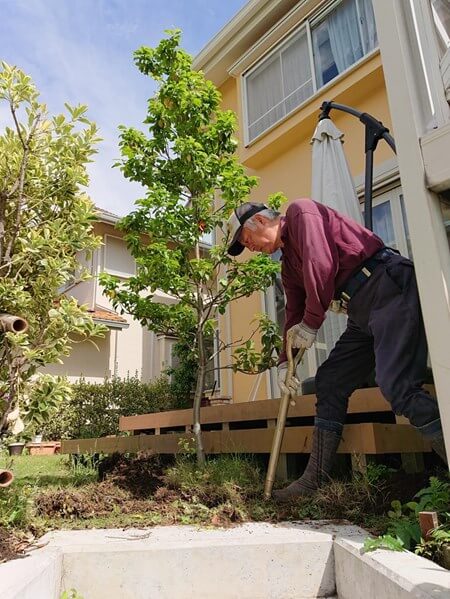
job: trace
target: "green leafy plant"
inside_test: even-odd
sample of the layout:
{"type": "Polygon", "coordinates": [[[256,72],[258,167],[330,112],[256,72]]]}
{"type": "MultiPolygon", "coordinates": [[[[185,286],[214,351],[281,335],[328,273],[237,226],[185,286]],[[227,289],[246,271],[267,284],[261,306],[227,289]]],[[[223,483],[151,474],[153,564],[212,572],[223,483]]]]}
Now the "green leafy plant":
{"type": "Polygon", "coordinates": [[[430,477],[429,486],[419,491],[414,497],[418,501],[412,501],[402,504],[398,499],[391,502],[391,510],[388,511],[389,523],[387,530],[389,535],[401,541],[406,549],[413,550],[417,544],[421,542],[421,534],[419,522],[419,513],[423,511],[435,511],[439,513],[445,512],[450,504],[450,482],[440,480],[436,477],[430,477]]]}
{"type": "Polygon", "coordinates": [[[173,406],[174,409],[180,409],[192,407],[192,403],[196,385],[198,365],[196,358],[192,351],[192,348],[184,341],[179,341],[174,345],[173,352],[174,357],[178,360],[177,366],[166,369],[166,373],[170,378],[170,390],[174,399],[173,406]]]}
{"type": "Polygon", "coordinates": [[[64,383],[56,377],[39,374],[39,369],[48,364],[60,363],[63,357],[69,355],[75,339],[91,339],[104,334],[105,327],[96,325],[85,308],[78,306],[75,299],[60,297],[60,289],[74,280],[84,280],[91,275],[79,266],[78,254],[91,252],[101,241],[93,235],[94,206],[83,191],[88,183],[87,165],[95,152],[94,146],[99,141],[96,125],[87,119],[85,106],[65,106],[66,114],[49,115],[45,104],[40,103],[38,91],[29,77],[18,68],[2,62],[0,66],[0,108],[4,116],[9,118],[0,135],[0,282],[1,312],[26,318],[29,328],[18,333],[0,331],[0,434],[9,428],[8,415],[19,421],[19,412],[40,422],[49,416],[54,403],[58,401],[65,388],[64,383]]]}
{"type": "Polygon", "coordinates": [[[63,404],[72,395],[72,386],[65,377],[54,376],[49,374],[41,374],[37,386],[32,380],[28,387],[28,391],[23,401],[23,409],[25,421],[30,429],[35,430],[42,427],[56,412],[59,406],[63,404]]]}
{"type": "Polygon", "coordinates": [[[426,540],[422,539],[415,549],[417,554],[432,560],[443,566],[448,567],[448,557],[445,561],[444,553],[446,549],[450,553],[450,513],[445,513],[446,523],[439,526],[431,532],[429,538],[426,540]]]}
{"type": "Polygon", "coordinates": [[[368,462],[366,471],[364,474],[369,485],[376,485],[381,482],[387,480],[396,470],[387,466],[384,464],[379,464],[371,462],[368,462]]]}
{"type": "MultiPolygon", "coordinates": [[[[146,189],[145,197],[136,202],[136,209],[119,223],[131,252],[137,263],[137,274],[126,281],[104,274],[100,281],[115,306],[132,314],[141,324],[158,333],[177,337],[190,351],[190,357],[197,365],[193,405],[197,458],[200,463],[205,462],[200,423],[200,409],[208,366],[214,361],[214,353],[208,353],[206,346],[215,334],[218,317],[224,314],[230,302],[264,289],[272,283],[280,265],[262,253],[245,262],[233,260],[228,256],[229,233],[226,229],[226,221],[235,208],[248,198],[251,191],[257,184],[257,179],[246,174],[236,155],[237,142],[234,136],[237,120],[234,112],[220,110],[221,94],[203,73],[192,70],[192,58],[180,47],[181,31],[171,31],[155,48],[142,47],[135,52],[135,62],[140,72],[156,81],[158,90],[149,101],[145,121],[149,135],[133,128],[121,127],[121,149],[123,158],[119,165],[127,179],[141,183],[146,189]],[[161,304],[153,301],[157,288],[174,297],[174,304],[161,304]],[[215,246],[207,247],[204,242],[207,235],[215,235],[215,246]]],[[[218,340],[218,352],[235,345],[232,341],[218,340]]],[[[270,198],[272,205],[279,205],[283,198],[280,193],[270,198]]],[[[250,362],[254,366],[254,353],[250,362]]]]}
{"type": "Polygon", "coordinates": [[[375,538],[367,538],[364,543],[364,551],[368,552],[380,549],[384,549],[394,551],[404,551],[405,549],[404,544],[402,540],[393,536],[389,534],[385,534],[375,538]]]}
{"type": "Polygon", "coordinates": [[[194,437],[183,437],[178,440],[178,445],[180,454],[187,457],[192,456],[196,454],[195,441],[194,437]]]}
{"type": "Polygon", "coordinates": [[[280,335],[278,324],[273,321],[264,314],[259,314],[253,322],[257,322],[257,329],[260,333],[259,350],[257,349],[255,341],[252,339],[247,340],[243,345],[235,350],[234,355],[234,362],[232,367],[235,372],[242,372],[248,374],[256,374],[276,365],[278,356],[280,352],[282,344],[282,338],[280,335]]]}
{"type": "Polygon", "coordinates": [[[22,527],[26,525],[29,519],[32,500],[33,489],[31,485],[25,485],[18,489],[11,487],[4,489],[0,489],[0,526],[8,527],[22,527]]]}
{"type": "Polygon", "coordinates": [[[442,512],[448,509],[450,505],[450,482],[441,480],[436,477],[430,477],[429,483],[428,487],[418,492],[415,496],[419,501],[417,502],[410,502],[407,506],[417,514],[421,511],[431,511],[442,512]]]}

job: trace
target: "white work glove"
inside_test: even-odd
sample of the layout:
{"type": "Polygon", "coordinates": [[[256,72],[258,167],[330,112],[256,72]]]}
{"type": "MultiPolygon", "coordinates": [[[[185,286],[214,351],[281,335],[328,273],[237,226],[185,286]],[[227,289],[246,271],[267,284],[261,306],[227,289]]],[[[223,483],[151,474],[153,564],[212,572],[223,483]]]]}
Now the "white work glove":
{"type": "Polygon", "coordinates": [[[278,365],[277,369],[278,373],[277,377],[278,385],[282,394],[289,393],[290,396],[297,396],[300,392],[301,383],[297,377],[293,375],[286,383],[286,378],[288,367],[288,362],[283,362],[278,365]]]}
{"type": "Polygon", "coordinates": [[[290,328],[287,332],[287,336],[290,336],[292,344],[292,348],[300,348],[309,349],[315,341],[318,331],[310,328],[302,322],[297,324],[290,328]]]}

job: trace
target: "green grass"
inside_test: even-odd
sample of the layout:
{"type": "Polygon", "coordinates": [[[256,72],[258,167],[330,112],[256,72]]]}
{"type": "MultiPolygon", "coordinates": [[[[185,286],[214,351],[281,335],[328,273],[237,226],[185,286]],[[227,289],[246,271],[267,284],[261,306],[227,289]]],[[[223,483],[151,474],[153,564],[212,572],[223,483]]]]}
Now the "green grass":
{"type": "Polygon", "coordinates": [[[204,494],[214,489],[232,486],[239,488],[247,494],[252,494],[262,490],[262,484],[264,476],[256,462],[249,458],[236,455],[222,455],[208,460],[203,466],[198,466],[194,460],[181,457],[177,459],[175,465],[167,469],[165,478],[167,483],[173,488],[204,494]]]}
{"type": "Polygon", "coordinates": [[[12,484],[18,487],[28,485],[37,486],[41,488],[50,487],[57,487],[78,486],[97,481],[97,471],[93,468],[89,466],[76,466],[70,462],[69,457],[64,455],[35,456],[25,455],[10,457],[0,453],[0,469],[10,469],[14,474],[15,480],[12,484]]]}
{"type": "Polygon", "coordinates": [[[66,489],[69,491],[97,481],[98,472],[90,466],[75,466],[67,456],[56,455],[44,456],[35,456],[25,455],[10,457],[4,453],[0,453],[0,469],[7,469],[12,471],[15,477],[13,482],[9,487],[0,489],[0,526],[11,531],[23,531],[30,528],[37,532],[41,532],[54,527],[52,519],[42,518],[36,515],[35,505],[35,497],[42,492],[48,490],[66,489]]]}

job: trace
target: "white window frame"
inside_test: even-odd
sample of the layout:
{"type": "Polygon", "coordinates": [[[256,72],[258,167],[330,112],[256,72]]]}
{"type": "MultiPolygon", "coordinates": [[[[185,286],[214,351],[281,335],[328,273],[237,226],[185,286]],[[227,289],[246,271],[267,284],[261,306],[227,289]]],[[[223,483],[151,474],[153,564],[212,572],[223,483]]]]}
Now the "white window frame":
{"type": "Polygon", "coordinates": [[[107,260],[107,249],[108,247],[107,238],[111,238],[121,240],[124,244],[128,252],[128,249],[126,243],[123,237],[106,234],[104,236],[103,256],[102,265],[102,272],[106,272],[115,276],[125,279],[135,276],[136,272],[136,262],[130,252],[130,254],[133,259],[134,269],[134,273],[127,273],[114,269],[106,268],[107,260]]]}
{"type": "MultiPolygon", "coordinates": [[[[379,46],[364,55],[357,61],[321,87],[317,88],[316,68],[315,70],[311,29],[317,22],[325,18],[328,13],[344,1],[342,0],[334,0],[307,19],[306,19],[281,39],[277,41],[271,49],[261,57],[256,60],[241,76],[241,99],[243,107],[243,112],[244,130],[243,135],[245,147],[249,147],[304,107],[320,94],[337,83],[368,60],[374,55],[379,52],[379,46]],[[249,139],[248,96],[247,93],[247,78],[267,60],[275,53],[280,52],[281,48],[286,45],[289,41],[299,33],[302,29],[306,29],[306,33],[310,64],[313,89],[313,94],[265,130],[252,139],[249,139]]],[[[359,8],[357,0],[354,0],[356,4],[359,15],[359,8]]],[[[359,23],[360,35],[361,35],[361,26],[359,23]]]]}

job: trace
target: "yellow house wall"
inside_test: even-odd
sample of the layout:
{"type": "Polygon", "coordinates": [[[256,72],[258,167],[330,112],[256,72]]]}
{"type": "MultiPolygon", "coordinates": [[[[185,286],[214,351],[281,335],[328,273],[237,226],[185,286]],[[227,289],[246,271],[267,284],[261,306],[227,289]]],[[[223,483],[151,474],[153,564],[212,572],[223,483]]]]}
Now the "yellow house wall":
{"type": "MultiPolygon", "coordinates": [[[[311,149],[310,140],[316,126],[321,103],[325,100],[332,100],[371,114],[391,129],[391,123],[380,56],[377,51],[345,77],[328,86],[288,118],[248,147],[244,147],[242,126],[243,120],[241,93],[241,78],[230,77],[221,87],[223,109],[233,109],[237,113],[240,126],[238,131],[240,159],[247,169],[248,174],[257,175],[260,179],[259,186],[251,192],[251,201],[265,201],[270,193],[282,191],[290,201],[300,197],[309,197],[311,189],[311,149]]],[[[365,162],[364,145],[365,129],[358,119],[348,114],[333,110],[331,116],[334,122],[345,134],[345,151],[353,177],[364,174],[365,162]]],[[[256,313],[262,311],[261,294],[255,294],[250,298],[241,299],[230,305],[230,326],[232,339],[246,338],[252,329],[250,324],[256,313]]],[[[227,377],[223,377],[223,393],[232,396],[235,402],[248,401],[256,377],[239,374],[232,374],[232,392],[229,388],[227,377]]],[[[378,146],[374,156],[374,165],[379,164],[393,157],[392,151],[383,140],[378,146]]],[[[255,399],[265,399],[270,396],[267,377],[263,376],[255,399]]],[[[243,255],[244,260],[249,257],[246,250],[243,255]]]]}

